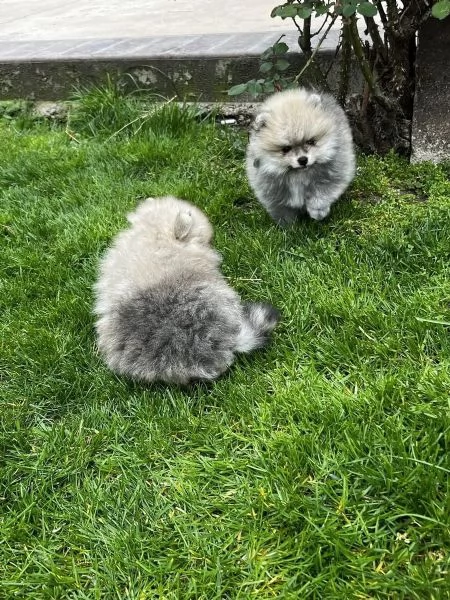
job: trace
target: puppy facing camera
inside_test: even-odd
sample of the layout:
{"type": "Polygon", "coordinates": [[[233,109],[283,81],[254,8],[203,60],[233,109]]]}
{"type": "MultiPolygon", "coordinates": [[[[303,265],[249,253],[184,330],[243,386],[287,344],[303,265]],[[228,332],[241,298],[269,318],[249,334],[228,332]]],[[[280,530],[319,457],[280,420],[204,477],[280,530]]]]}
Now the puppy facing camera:
{"type": "Polygon", "coordinates": [[[238,295],[228,284],[219,269],[221,257],[211,246],[213,229],[205,214],[192,204],[174,197],[145,199],[128,218],[131,227],[119,233],[101,260],[99,278],[95,285],[95,311],[98,347],[108,366],[117,373],[148,382],[160,381],[178,384],[187,384],[195,380],[214,380],[232,364],[236,353],[247,352],[264,346],[279,319],[279,312],[268,303],[242,303],[238,295]]]}
{"type": "Polygon", "coordinates": [[[306,212],[312,219],[322,220],[329,214],[331,206],[343,193],[353,179],[355,172],[355,158],[351,131],[348,120],[343,110],[331,95],[312,92],[303,88],[274,93],[262,105],[254,120],[247,149],[246,166],[249,182],[256,196],[272,218],[280,225],[286,225],[295,220],[300,213],[306,212]]]}

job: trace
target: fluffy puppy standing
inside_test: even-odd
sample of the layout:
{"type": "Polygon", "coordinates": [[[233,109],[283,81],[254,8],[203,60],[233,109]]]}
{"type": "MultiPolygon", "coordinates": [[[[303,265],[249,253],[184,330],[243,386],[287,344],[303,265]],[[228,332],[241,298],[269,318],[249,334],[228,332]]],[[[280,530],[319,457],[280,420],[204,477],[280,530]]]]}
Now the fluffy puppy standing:
{"type": "Polygon", "coordinates": [[[232,364],[235,352],[247,352],[265,345],[269,334],[278,322],[279,312],[267,303],[242,303],[237,293],[229,286],[218,269],[222,257],[210,246],[214,230],[207,218],[199,209],[187,202],[173,197],[164,197],[144,200],[134,212],[128,215],[130,228],[119,233],[101,261],[99,278],[95,286],[98,346],[108,366],[115,372],[149,382],[159,380],[172,383],[185,384],[198,379],[213,380],[232,364]]]}
{"type": "Polygon", "coordinates": [[[355,169],[355,160],[351,130],[345,113],[331,95],[314,93],[303,88],[273,94],[263,104],[254,121],[247,150],[246,165],[249,182],[257,198],[276,222],[282,225],[290,223],[302,212],[307,212],[312,219],[321,220],[328,215],[332,204],[339,198],[354,177],[355,169]]]}

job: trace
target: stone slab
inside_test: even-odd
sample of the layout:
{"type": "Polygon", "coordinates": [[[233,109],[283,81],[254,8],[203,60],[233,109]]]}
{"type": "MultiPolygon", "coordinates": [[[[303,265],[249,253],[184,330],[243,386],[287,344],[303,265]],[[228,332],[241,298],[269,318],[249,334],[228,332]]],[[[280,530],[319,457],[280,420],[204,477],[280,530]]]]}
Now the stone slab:
{"type": "Polygon", "coordinates": [[[419,32],[417,57],[416,62],[416,85],[412,131],[412,162],[431,161],[436,163],[445,160],[450,160],[450,17],[442,21],[431,19],[426,22],[419,32]]]}

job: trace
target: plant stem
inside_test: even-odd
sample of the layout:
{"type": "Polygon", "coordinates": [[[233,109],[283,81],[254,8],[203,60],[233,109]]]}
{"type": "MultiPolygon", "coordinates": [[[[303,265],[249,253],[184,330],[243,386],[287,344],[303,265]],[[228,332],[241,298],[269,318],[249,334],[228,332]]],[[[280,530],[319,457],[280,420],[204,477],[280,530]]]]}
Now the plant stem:
{"type": "Polygon", "coordinates": [[[312,38],[320,34],[320,33],[326,24],[328,20],[329,17],[331,16],[330,13],[326,13],[325,18],[322,24],[318,30],[313,33],[312,33],[310,37],[312,38]]]}
{"type": "Polygon", "coordinates": [[[301,28],[297,22],[296,18],[294,17],[291,18],[294,25],[297,29],[300,35],[300,37],[303,36],[303,32],[301,28]]]}
{"type": "Polygon", "coordinates": [[[339,83],[337,98],[340,104],[344,106],[347,98],[349,87],[349,80],[351,57],[351,42],[349,32],[349,26],[348,21],[342,19],[342,48],[341,63],[339,83]]]}
{"type": "Polygon", "coordinates": [[[364,17],[368,32],[372,41],[374,47],[379,57],[385,62],[387,61],[387,49],[380,35],[378,26],[373,17],[364,17]]]}
{"type": "Polygon", "coordinates": [[[306,18],[308,19],[304,19],[304,25],[303,32],[299,39],[299,44],[302,51],[308,56],[310,56],[312,52],[311,41],[311,17],[306,18]]]}
{"type": "Polygon", "coordinates": [[[383,107],[388,110],[392,108],[392,105],[387,98],[385,98],[378,86],[371,69],[366,59],[358,31],[355,17],[353,15],[349,21],[349,34],[352,46],[360,67],[360,69],[369,88],[369,90],[375,100],[383,107]]]}
{"type": "Polygon", "coordinates": [[[383,6],[381,0],[377,0],[376,4],[380,18],[384,26],[385,28],[387,24],[387,17],[383,6]]]}
{"type": "Polygon", "coordinates": [[[388,21],[391,28],[395,27],[398,21],[398,10],[396,2],[396,0],[386,0],[388,21]]]}
{"type": "MultiPolygon", "coordinates": [[[[298,83],[301,77],[308,68],[313,62],[316,55],[322,44],[329,32],[337,17],[333,16],[329,25],[320,39],[317,45],[314,50],[311,54],[308,60],[298,75],[294,78],[293,83],[298,83]]],[[[305,21],[305,30],[306,28],[306,19],[305,21]]]]}

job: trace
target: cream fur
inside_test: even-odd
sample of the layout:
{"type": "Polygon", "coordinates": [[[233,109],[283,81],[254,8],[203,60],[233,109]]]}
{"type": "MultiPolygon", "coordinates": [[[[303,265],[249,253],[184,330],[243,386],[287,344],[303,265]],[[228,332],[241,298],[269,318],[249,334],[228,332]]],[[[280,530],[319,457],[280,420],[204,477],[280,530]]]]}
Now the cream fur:
{"type": "Polygon", "coordinates": [[[119,233],[101,261],[99,277],[95,287],[95,308],[98,346],[109,367],[116,372],[149,382],[160,380],[167,382],[186,384],[195,379],[215,379],[233,363],[235,352],[247,352],[264,345],[279,318],[278,311],[266,303],[242,303],[237,293],[230,287],[218,268],[222,258],[211,246],[213,230],[206,216],[196,207],[185,201],[170,197],[150,198],[141,203],[134,212],[127,215],[131,227],[119,233]]]}
{"type": "Polygon", "coordinates": [[[246,164],[249,181],[258,199],[278,223],[285,224],[293,221],[300,212],[305,211],[313,218],[319,220],[328,215],[331,206],[345,190],[354,176],[355,162],[351,131],[345,113],[332,97],[325,94],[321,95],[302,88],[273,94],[263,103],[252,128],[248,147],[246,164]]]}

